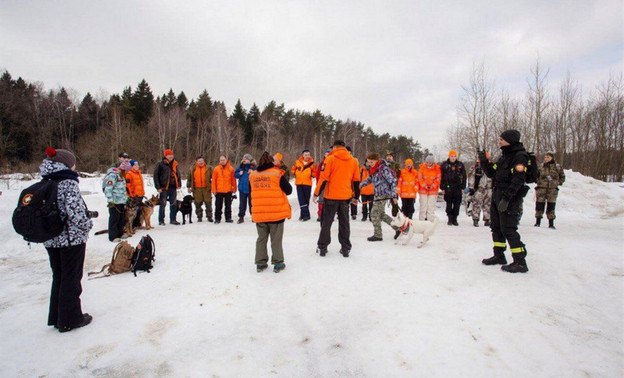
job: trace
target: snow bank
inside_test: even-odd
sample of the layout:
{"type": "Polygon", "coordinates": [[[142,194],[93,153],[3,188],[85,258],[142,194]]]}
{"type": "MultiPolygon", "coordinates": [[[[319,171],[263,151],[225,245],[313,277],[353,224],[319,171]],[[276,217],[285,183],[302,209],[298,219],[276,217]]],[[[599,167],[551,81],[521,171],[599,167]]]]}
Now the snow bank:
{"type": "MultiPolygon", "coordinates": [[[[490,232],[484,227],[475,228],[462,212],[459,227],[448,227],[442,222],[425,248],[394,246],[389,227],[384,225],[384,241],[373,244],[365,240],[373,233],[370,222],[352,221],[352,254],[347,260],[338,254],[336,225],[327,258],[314,254],[319,228],[316,222],[299,223],[296,196],[291,196],[293,219],[285,224],[284,248],[287,268],[283,273],[256,273],[253,263],[256,231],[248,216],[244,225],[196,223],[182,226],[164,226],[148,232],[156,240],[157,258],[153,272],[134,278],[130,273],[97,280],[83,280],[83,310],[95,316],[92,325],[63,335],[45,326],[51,276],[46,251],[39,245],[27,246],[13,231],[9,220],[21,188],[33,182],[15,181],[0,197],[0,288],[1,376],[278,376],[289,377],[344,376],[515,376],[623,376],[624,221],[618,209],[624,197],[623,184],[605,184],[566,170],[568,180],[561,190],[556,231],[532,227],[534,200],[531,193],[525,201],[525,214],[520,230],[527,247],[530,272],[524,275],[505,274],[497,267],[483,267],[479,260],[491,254],[490,232]]],[[[99,178],[84,178],[80,185],[89,208],[101,212],[92,232],[107,228],[106,209],[99,178]]],[[[84,270],[96,270],[109,261],[113,247],[104,236],[90,237],[84,270]]],[[[148,196],[155,192],[150,177],[145,178],[148,196]]],[[[135,245],[143,231],[129,241],[135,245]]],[[[437,215],[444,217],[440,203],[437,215]]]]}

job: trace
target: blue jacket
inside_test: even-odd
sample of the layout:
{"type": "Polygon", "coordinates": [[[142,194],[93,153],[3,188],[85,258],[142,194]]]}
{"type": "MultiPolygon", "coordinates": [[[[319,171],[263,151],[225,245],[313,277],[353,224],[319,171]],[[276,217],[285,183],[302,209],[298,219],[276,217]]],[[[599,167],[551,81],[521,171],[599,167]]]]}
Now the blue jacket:
{"type": "Polygon", "coordinates": [[[360,187],[364,187],[368,185],[372,182],[374,187],[374,195],[376,199],[389,198],[397,198],[397,192],[396,187],[397,183],[397,179],[392,169],[390,168],[385,160],[382,159],[375,173],[370,175],[369,177],[360,184],[360,187]]]}
{"type": "Polygon", "coordinates": [[[238,188],[239,192],[246,194],[250,194],[249,172],[248,174],[249,169],[253,170],[257,169],[256,165],[251,163],[245,164],[241,164],[235,171],[235,178],[239,180],[238,183],[238,188]]]}
{"type": "Polygon", "coordinates": [[[125,204],[128,198],[127,193],[126,186],[126,182],[121,176],[117,168],[110,168],[104,178],[102,182],[102,189],[107,199],[107,203],[121,204],[125,204]]]}

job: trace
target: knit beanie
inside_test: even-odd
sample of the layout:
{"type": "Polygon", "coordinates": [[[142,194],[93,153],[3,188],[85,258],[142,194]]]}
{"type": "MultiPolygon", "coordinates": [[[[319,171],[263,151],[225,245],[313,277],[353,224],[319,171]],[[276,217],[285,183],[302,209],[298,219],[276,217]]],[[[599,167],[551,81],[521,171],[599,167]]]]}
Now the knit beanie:
{"type": "Polygon", "coordinates": [[[171,149],[167,149],[164,151],[164,155],[165,157],[170,155],[174,155],[173,151],[171,149]]]}
{"type": "Polygon", "coordinates": [[[45,151],[47,156],[47,159],[56,162],[62,163],[70,169],[76,164],[76,159],[73,153],[67,150],[63,149],[55,149],[51,147],[47,147],[45,151]]]}
{"type": "Polygon", "coordinates": [[[276,159],[280,161],[281,162],[283,157],[281,153],[279,153],[279,152],[275,154],[274,157],[276,159]]]}
{"type": "Polygon", "coordinates": [[[456,150],[450,150],[448,156],[450,157],[455,156],[456,158],[458,154],[456,150]]]}
{"type": "Polygon", "coordinates": [[[504,140],[511,144],[519,143],[521,135],[519,131],[512,129],[505,131],[501,133],[500,137],[504,140]]]}
{"type": "Polygon", "coordinates": [[[135,164],[139,162],[136,160],[130,160],[130,164],[133,168],[135,164]]]}
{"type": "Polygon", "coordinates": [[[549,155],[553,160],[555,157],[555,153],[553,151],[549,151],[544,155],[549,155]]]}
{"type": "Polygon", "coordinates": [[[435,163],[435,159],[433,155],[428,155],[425,160],[426,163],[435,163]]]}

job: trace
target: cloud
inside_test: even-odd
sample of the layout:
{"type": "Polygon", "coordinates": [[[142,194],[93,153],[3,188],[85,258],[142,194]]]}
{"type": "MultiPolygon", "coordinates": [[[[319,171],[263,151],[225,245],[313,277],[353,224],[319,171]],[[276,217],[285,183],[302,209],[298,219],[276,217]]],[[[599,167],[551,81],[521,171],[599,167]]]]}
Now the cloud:
{"type": "Polygon", "coordinates": [[[163,1],[54,2],[18,1],[5,2],[0,17],[0,52],[3,66],[14,75],[45,83],[47,87],[66,86],[84,93],[102,88],[112,94],[145,78],[157,96],[172,88],[177,92],[184,90],[188,97],[195,97],[206,88],[214,99],[223,99],[230,110],[239,98],[247,109],[255,102],[261,107],[272,100],[305,110],[319,109],[338,118],[359,120],[379,132],[401,133],[412,136],[426,146],[441,143],[446,137],[445,128],[454,122],[461,86],[467,82],[473,62],[483,60],[497,85],[519,95],[526,90],[526,78],[538,55],[544,67],[551,68],[550,81],[554,86],[570,71],[590,88],[607,79],[609,72],[622,72],[622,3],[618,1],[552,1],[522,0],[513,2],[487,1],[336,1],[288,1],[169,2],[163,1]]]}

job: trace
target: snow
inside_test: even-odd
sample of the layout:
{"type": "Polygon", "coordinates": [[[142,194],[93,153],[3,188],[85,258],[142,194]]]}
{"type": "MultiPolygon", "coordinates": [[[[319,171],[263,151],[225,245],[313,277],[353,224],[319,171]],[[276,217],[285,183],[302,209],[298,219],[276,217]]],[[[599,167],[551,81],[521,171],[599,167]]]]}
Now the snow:
{"type": "MultiPolygon", "coordinates": [[[[0,240],[0,336],[0,376],[206,376],[225,377],[256,376],[305,377],[328,376],[506,376],[583,376],[616,377],[624,375],[624,257],[624,184],[600,182],[566,170],[567,180],[559,193],[557,230],[533,227],[534,190],[525,198],[525,212],[520,231],[527,246],[529,273],[522,275],[505,274],[499,267],[484,267],[479,260],[492,254],[490,232],[484,227],[475,228],[463,212],[458,228],[441,223],[426,246],[417,250],[418,235],[409,246],[394,245],[389,227],[383,224],[384,242],[373,243],[365,241],[372,233],[371,222],[351,221],[352,255],[346,260],[338,252],[336,224],[328,255],[324,259],[314,253],[320,225],[316,222],[299,223],[296,195],[290,196],[294,218],[285,224],[284,248],[287,267],[285,271],[256,273],[254,264],[255,228],[248,215],[244,224],[195,223],[181,226],[160,226],[148,232],[156,241],[157,259],[153,272],[135,277],[130,273],[94,280],[83,279],[82,309],[95,317],[91,325],[62,335],[46,324],[51,275],[46,252],[40,244],[29,247],[13,230],[9,220],[21,189],[33,183],[16,176],[0,178],[0,240]]],[[[80,185],[89,208],[100,212],[87,247],[85,272],[96,270],[109,261],[114,246],[105,235],[94,236],[93,232],[107,228],[107,214],[99,178],[82,178],[80,185]]],[[[129,241],[134,245],[146,231],[141,231],[129,241]]],[[[444,220],[441,202],[436,212],[444,220]]],[[[155,193],[153,186],[147,186],[147,195],[155,193]]]]}

